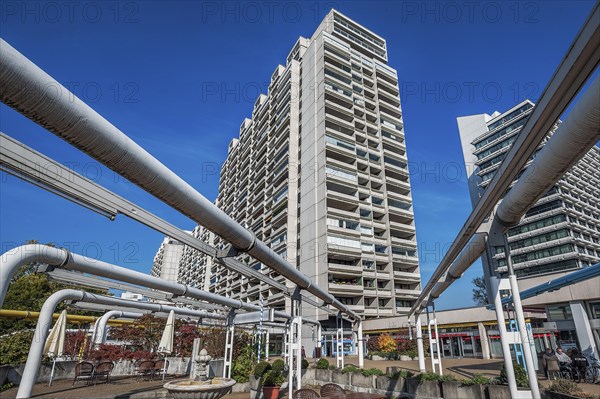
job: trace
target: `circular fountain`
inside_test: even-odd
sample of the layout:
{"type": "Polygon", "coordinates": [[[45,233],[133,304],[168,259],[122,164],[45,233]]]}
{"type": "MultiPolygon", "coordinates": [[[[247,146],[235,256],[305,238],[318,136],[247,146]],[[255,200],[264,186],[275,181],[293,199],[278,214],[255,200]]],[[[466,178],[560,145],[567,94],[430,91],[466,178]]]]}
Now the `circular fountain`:
{"type": "Polygon", "coordinates": [[[216,378],[208,379],[208,365],[211,358],[204,347],[196,358],[196,366],[193,379],[187,379],[175,380],[164,384],[164,388],[168,391],[170,396],[175,399],[218,399],[230,392],[236,381],[229,378],[216,378]]]}

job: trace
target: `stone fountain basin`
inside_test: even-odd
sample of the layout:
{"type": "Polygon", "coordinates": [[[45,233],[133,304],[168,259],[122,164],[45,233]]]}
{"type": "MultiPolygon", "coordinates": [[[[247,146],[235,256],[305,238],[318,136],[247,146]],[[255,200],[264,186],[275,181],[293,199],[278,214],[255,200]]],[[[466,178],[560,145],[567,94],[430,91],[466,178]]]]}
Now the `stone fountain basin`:
{"type": "Polygon", "coordinates": [[[174,380],[163,385],[164,388],[167,389],[171,397],[175,399],[218,399],[231,392],[232,387],[236,382],[235,380],[227,378],[213,378],[212,380],[202,381],[196,381],[188,379],[174,380]]]}

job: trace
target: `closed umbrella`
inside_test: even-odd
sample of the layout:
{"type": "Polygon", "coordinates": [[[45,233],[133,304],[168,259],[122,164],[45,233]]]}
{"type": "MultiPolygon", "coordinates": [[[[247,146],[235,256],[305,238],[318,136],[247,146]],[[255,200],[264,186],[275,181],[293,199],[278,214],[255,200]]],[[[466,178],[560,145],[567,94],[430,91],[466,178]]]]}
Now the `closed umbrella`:
{"type": "MultiPolygon", "coordinates": [[[[173,310],[171,310],[168,317],[165,328],[163,332],[159,346],[157,352],[161,354],[165,357],[171,354],[173,350],[174,333],[175,329],[174,327],[175,321],[175,314],[173,310]]],[[[165,358],[163,369],[163,381],[166,373],[166,360],[165,358]]]]}
{"type": "Polygon", "coordinates": [[[44,353],[53,358],[52,368],[50,377],[49,386],[51,385],[55,368],[56,359],[63,354],[65,342],[67,315],[66,310],[63,310],[49,334],[46,340],[44,348],[44,353]]]}

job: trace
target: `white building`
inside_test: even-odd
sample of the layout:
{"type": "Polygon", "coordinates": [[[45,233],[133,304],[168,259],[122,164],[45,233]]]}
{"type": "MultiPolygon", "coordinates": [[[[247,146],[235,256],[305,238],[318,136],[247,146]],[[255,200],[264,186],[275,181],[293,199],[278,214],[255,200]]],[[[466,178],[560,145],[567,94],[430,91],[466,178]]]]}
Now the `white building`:
{"type": "MultiPolygon", "coordinates": [[[[158,250],[154,258],[153,265],[151,271],[152,276],[161,278],[169,281],[178,282],[179,265],[183,254],[184,245],[178,241],[169,237],[165,237],[158,250]]],[[[186,231],[187,233],[191,234],[191,232],[186,231]]]]}
{"type": "MultiPolygon", "coordinates": [[[[314,281],[356,312],[370,318],[406,314],[421,291],[413,209],[397,73],[387,63],[386,43],[384,39],[332,9],[310,38],[300,37],[287,56],[285,65],[278,65],[272,74],[268,91],[257,98],[250,119],[245,119],[240,126],[239,137],[231,140],[227,158],[222,167],[217,205],[314,281]]],[[[210,291],[247,301],[289,310],[289,300],[280,292],[263,283],[242,277],[205,256],[186,256],[180,268],[187,284],[203,286],[207,280],[210,291]]],[[[329,313],[307,305],[302,310],[303,316],[323,320],[325,326],[335,324],[329,313]]],[[[240,260],[281,282],[284,278],[246,255],[240,255],[240,260]]],[[[225,243],[217,237],[210,244],[225,248],[225,243]]]]}
{"type": "MultiPolygon", "coordinates": [[[[545,195],[528,210],[518,225],[508,230],[507,236],[512,262],[522,290],[596,263],[600,262],[600,148],[594,147],[549,190],[545,195]]],[[[498,169],[507,153],[533,109],[534,104],[527,100],[502,113],[472,115],[457,118],[471,197],[474,206],[498,169]]],[[[548,320],[556,323],[559,344],[565,346],[577,345],[584,350],[600,345],[600,277],[577,285],[527,300],[524,305],[545,308],[548,320]]],[[[503,275],[507,274],[506,259],[503,248],[494,248],[492,255],[499,266],[493,272],[503,275]]],[[[490,268],[488,258],[483,256],[484,267],[490,268]]]]}

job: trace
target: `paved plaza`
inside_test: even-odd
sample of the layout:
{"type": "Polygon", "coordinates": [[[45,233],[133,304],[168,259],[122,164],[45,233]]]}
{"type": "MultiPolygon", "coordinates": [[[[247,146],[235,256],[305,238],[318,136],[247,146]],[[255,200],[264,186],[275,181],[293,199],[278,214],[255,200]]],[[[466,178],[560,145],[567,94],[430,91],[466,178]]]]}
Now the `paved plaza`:
{"type": "MultiPolygon", "coordinates": [[[[55,381],[51,387],[46,384],[36,384],[33,391],[33,397],[40,398],[62,398],[69,399],[73,398],[116,399],[166,398],[166,391],[162,388],[163,382],[159,380],[151,381],[138,381],[134,378],[114,378],[107,384],[101,383],[89,386],[79,382],[74,388],[71,380],[55,381]]],[[[443,359],[444,373],[453,374],[458,379],[465,379],[471,377],[475,374],[481,374],[490,378],[499,376],[502,361],[497,359],[492,360],[474,359],[443,359]]],[[[365,359],[365,368],[378,368],[385,371],[387,367],[398,367],[418,373],[418,361],[376,361],[365,359]]],[[[597,397],[600,395],[600,384],[580,384],[583,390],[597,397]]],[[[17,391],[16,387],[0,393],[0,399],[11,399],[16,397],[17,391]]],[[[250,393],[244,392],[231,394],[224,397],[226,399],[248,399],[250,393]]],[[[346,364],[358,364],[358,358],[351,356],[346,358],[346,364]]],[[[551,383],[540,376],[540,387],[546,387],[551,383]]],[[[171,377],[166,380],[178,379],[182,377],[171,377]]],[[[332,364],[335,359],[329,359],[332,364]]]]}

